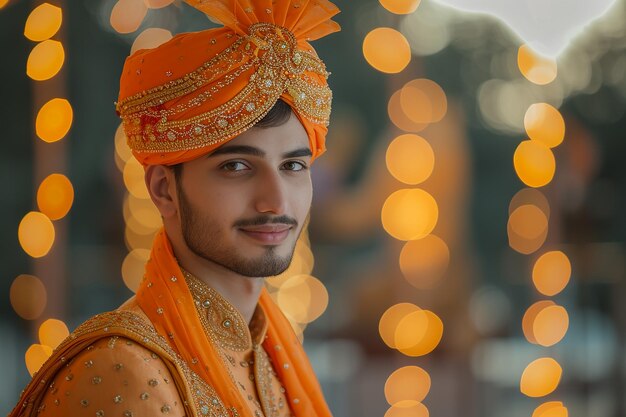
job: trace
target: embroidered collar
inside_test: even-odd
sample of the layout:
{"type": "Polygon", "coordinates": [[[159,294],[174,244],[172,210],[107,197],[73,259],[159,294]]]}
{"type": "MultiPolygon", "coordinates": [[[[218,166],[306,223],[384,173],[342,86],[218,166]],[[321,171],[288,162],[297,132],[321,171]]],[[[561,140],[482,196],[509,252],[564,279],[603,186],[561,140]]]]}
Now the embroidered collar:
{"type": "Polygon", "coordinates": [[[258,304],[254,312],[249,326],[238,310],[215,290],[198,278],[181,268],[183,275],[195,302],[201,323],[211,340],[223,349],[238,351],[247,351],[262,343],[267,329],[266,317],[262,309],[258,304]]]}

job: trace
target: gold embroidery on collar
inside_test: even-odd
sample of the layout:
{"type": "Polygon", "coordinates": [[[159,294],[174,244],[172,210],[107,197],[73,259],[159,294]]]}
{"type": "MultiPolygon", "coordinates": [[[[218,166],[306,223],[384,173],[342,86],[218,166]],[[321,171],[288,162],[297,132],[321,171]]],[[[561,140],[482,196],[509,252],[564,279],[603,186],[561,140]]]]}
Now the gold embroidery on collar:
{"type": "Polygon", "coordinates": [[[193,275],[181,268],[186,281],[194,300],[202,323],[211,340],[221,348],[240,352],[252,349],[253,345],[252,336],[256,336],[255,344],[262,342],[263,331],[265,326],[265,318],[261,309],[257,305],[251,324],[254,331],[252,335],[247,323],[236,308],[212,288],[193,275]]]}

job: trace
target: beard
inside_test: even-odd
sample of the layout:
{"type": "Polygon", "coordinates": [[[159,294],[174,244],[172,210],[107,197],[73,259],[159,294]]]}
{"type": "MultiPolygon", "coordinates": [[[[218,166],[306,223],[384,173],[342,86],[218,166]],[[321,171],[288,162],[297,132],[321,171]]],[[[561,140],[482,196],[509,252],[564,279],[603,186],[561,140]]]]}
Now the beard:
{"type": "MultiPolygon", "coordinates": [[[[228,246],[225,241],[220,239],[220,225],[210,219],[202,218],[190,203],[183,189],[180,185],[177,189],[179,202],[182,233],[184,241],[192,252],[198,256],[219,265],[240,275],[248,277],[266,277],[278,275],[285,271],[290,265],[295,249],[295,242],[288,255],[282,256],[277,253],[277,247],[273,246],[266,247],[262,255],[255,258],[243,257],[238,248],[228,246]]],[[[235,222],[234,226],[259,225],[271,223],[283,223],[297,226],[297,222],[292,218],[285,216],[276,217],[260,216],[254,219],[235,222]]]]}

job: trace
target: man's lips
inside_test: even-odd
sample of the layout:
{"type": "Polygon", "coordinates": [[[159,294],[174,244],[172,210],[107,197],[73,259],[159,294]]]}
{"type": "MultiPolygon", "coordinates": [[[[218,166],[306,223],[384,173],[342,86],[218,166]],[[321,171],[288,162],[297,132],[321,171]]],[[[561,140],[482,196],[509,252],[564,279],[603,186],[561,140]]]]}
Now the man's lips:
{"type": "Polygon", "coordinates": [[[291,226],[283,224],[268,224],[266,225],[241,227],[240,230],[253,239],[265,244],[279,244],[288,236],[291,226]]]}

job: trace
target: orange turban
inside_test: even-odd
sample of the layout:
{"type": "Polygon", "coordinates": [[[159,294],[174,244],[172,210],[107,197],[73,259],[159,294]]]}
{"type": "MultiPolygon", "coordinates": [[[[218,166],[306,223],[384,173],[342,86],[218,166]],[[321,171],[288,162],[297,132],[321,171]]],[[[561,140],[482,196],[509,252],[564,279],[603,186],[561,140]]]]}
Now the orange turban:
{"type": "Polygon", "coordinates": [[[180,34],[155,49],[141,50],[127,58],[121,78],[119,99],[116,108],[122,119],[129,145],[138,161],[145,166],[154,164],[173,165],[194,159],[213,150],[252,127],[268,113],[278,100],[282,99],[290,105],[307,132],[314,159],[325,151],[325,138],[331,110],[332,93],[327,84],[328,71],[308,41],[318,39],[340,29],[338,24],[330,19],[340,11],[334,4],[326,0],[184,0],[220,23],[225,27],[197,32],[180,34]]]}

